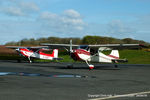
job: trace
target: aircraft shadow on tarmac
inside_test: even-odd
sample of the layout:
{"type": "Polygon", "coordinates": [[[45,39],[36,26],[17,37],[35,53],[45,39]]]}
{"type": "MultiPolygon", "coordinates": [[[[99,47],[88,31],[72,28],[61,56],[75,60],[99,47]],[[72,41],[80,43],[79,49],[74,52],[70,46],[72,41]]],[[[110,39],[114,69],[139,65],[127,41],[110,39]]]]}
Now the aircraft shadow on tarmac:
{"type": "MultiPolygon", "coordinates": [[[[27,66],[38,67],[47,67],[57,69],[84,69],[88,70],[89,69],[87,65],[88,64],[82,63],[73,63],[73,68],[72,66],[68,68],[68,66],[72,65],[72,63],[70,63],[64,62],[66,63],[58,62],[38,62],[28,63],[28,61],[22,61],[20,64],[26,64],[27,66]]],[[[97,63],[93,65],[95,65],[94,70],[119,70],[120,69],[118,65],[118,68],[116,68],[115,69],[114,64],[99,64],[101,63],[97,64],[97,63]]],[[[19,64],[16,60],[0,60],[0,62],[16,63],[18,63],[19,64]]]]}
{"type": "Polygon", "coordinates": [[[17,63],[17,61],[15,60],[0,60],[0,62],[8,62],[13,63],[17,63]]]}
{"type": "MultiPolygon", "coordinates": [[[[67,66],[70,66],[70,63],[44,63],[46,64],[42,63],[37,64],[39,63],[32,63],[34,64],[29,64],[29,66],[38,67],[47,67],[57,69],[84,69],[89,70],[88,66],[84,63],[78,63],[72,65],[74,66],[69,67],[67,66]]],[[[113,64],[96,64],[94,68],[94,70],[118,70],[121,68],[115,68],[113,64]]]]}

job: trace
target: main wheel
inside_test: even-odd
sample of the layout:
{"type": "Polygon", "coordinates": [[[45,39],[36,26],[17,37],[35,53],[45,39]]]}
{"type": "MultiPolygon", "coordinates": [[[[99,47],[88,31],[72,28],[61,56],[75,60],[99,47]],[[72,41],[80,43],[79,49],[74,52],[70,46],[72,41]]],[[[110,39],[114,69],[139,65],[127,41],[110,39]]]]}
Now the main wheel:
{"type": "Polygon", "coordinates": [[[117,67],[118,69],[118,65],[114,65],[116,69],[117,67]]]}
{"type": "Polygon", "coordinates": [[[73,68],[73,64],[68,64],[67,67],[68,69],[72,69],[73,68]]]}
{"type": "Polygon", "coordinates": [[[21,59],[17,59],[17,62],[20,63],[21,63],[21,59]]]}

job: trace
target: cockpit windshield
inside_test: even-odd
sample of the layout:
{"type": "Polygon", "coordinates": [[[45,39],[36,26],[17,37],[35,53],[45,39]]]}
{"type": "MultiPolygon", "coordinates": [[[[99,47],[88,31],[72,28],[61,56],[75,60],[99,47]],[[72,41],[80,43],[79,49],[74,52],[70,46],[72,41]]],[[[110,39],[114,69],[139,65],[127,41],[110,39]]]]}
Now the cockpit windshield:
{"type": "Polygon", "coordinates": [[[79,49],[83,49],[88,51],[89,50],[89,46],[87,45],[81,45],[77,48],[79,49]]]}

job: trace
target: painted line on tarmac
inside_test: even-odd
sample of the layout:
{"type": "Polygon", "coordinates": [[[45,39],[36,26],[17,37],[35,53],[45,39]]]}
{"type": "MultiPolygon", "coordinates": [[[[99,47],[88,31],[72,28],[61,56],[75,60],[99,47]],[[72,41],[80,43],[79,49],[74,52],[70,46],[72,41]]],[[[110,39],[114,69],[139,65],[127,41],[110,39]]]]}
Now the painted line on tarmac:
{"type": "MultiPolygon", "coordinates": [[[[105,100],[118,98],[125,97],[140,97],[141,96],[142,98],[142,95],[146,94],[150,94],[150,91],[146,91],[144,92],[140,92],[127,94],[120,95],[110,96],[101,98],[89,99],[90,100],[105,100]]],[[[147,96],[148,95],[146,95],[146,96],[147,96]]]]}

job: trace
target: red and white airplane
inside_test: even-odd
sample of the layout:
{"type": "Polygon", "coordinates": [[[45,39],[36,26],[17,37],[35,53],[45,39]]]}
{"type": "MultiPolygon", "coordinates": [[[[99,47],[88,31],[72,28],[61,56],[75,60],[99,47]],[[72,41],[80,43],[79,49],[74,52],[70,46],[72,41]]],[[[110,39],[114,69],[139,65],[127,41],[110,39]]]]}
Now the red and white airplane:
{"type": "MultiPolygon", "coordinates": [[[[94,65],[88,63],[94,62],[107,63],[114,63],[123,62],[127,62],[127,59],[120,59],[119,53],[116,49],[117,48],[135,48],[143,46],[144,45],[136,44],[113,44],[97,45],[74,45],[73,46],[72,41],[71,39],[70,44],[50,44],[44,43],[40,45],[47,46],[50,48],[64,48],[71,53],[70,54],[70,56],[74,59],[72,60],[79,61],[85,61],[89,67],[89,69],[93,69],[94,67],[94,65]],[[108,50],[112,50],[109,55],[105,55],[105,54],[101,52],[104,50],[108,50]],[[70,46],[70,51],[68,49],[70,46]],[[111,49],[115,49],[116,50],[113,50],[111,49]],[[77,49],[74,49],[75,48],[77,49]]],[[[117,67],[117,65],[114,66],[117,67]]],[[[73,66],[68,66],[71,67],[73,66]]]]}
{"type": "MultiPolygon", "coordinates": [[[[19,55],[24,57],[27,58],[28,58],[29,62],[32,63],[32,60],[30,60],[35,58],[38,59],[53,60],[60,60],[60,58],[58,58],[58,49],[53,49],[53,52],[50,54],[44,53],[44,51],[49,51],[52,49],[47,49],[40,47],[21,47],[11,46],[7,46],[7,48],[12,48],[16,50],[19,54],[19,55]]],[[[22,59],[17,60],[20,62],[21,60],[22,59]]]]}

